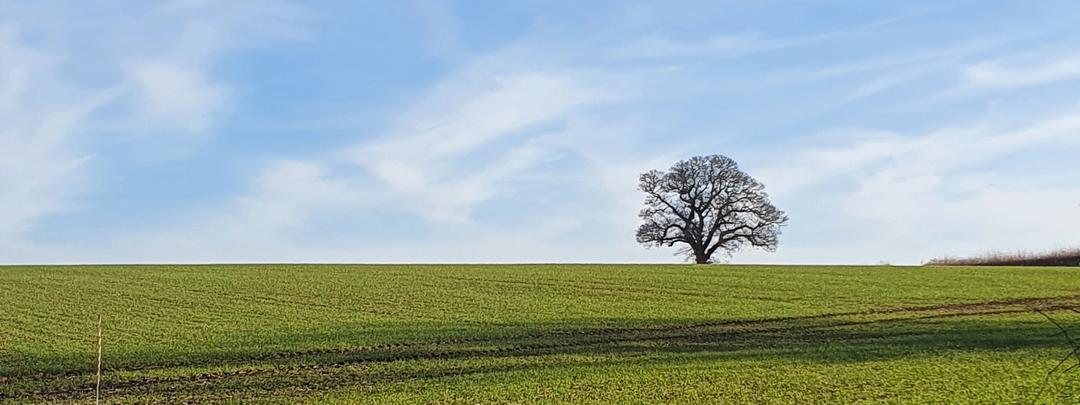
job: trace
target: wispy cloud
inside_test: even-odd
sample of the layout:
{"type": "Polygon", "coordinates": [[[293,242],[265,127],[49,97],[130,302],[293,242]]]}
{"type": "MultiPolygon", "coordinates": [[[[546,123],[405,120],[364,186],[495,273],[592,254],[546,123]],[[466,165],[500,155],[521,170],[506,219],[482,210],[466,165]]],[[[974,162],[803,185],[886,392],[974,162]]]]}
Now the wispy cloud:
{"type": "Polygon", "coordinates": [[[996,88],[1028,86],[1061,81],[1080,79],[1080,55],[1073,55],[1041,54],[1036,57],[1012,58],[980,62],[967,67],[964,72],[970,85],[996,88]]]}
{"type": "MultiPolygon", "coordinates": [[[[1080,73],[1069,38],[1057,38],[1040,23],[986,37],[987,28],[1021,21],[987,7],[988,22],[955,23],[947,9],[857,23],[855,14],[792,25],[758,15],[756,5],[732,27],[685,24],[686,14],[663,4],[628,11],[621,3],[576,5],[574,18],[526,4],[514,6],[515,24],[483,24],[500,11],[437,3],[359,8],[372,13],[375,24],[358,24],[344,5],[324,20],[287,2],[187,0],[114,6],[0,2],[0,20],[18,24],[0,32],[0,256],[9,261],[671,261],[671,251],[641,249],[632,238],[642,195],[635,189],[637,174],[694,155],[720,153],[732,156],[763,183],[792,218],[777,255],[746,254],[741,261],[915,262],[937,253],[960,254],[1003,246],[1039,248],[1075,240],[1079,173],[1062,157],[1078,149],[1074,88],[1080,73]],[[47,220],[65,211],[72,220],[72,234],[47,220]],[[425,36],[397,19],[428,21],[425,36]],[[1023,46],[1044,38],[1047,48],[1033,51],[1023,46]],[[72,214],[79,205],[100,211],[72,214]],[[185,179],[182,187],[158,180],[185,179]],[[137,154],[141,171],[129,172],[137,154]]],[[[798,5],[782,21],[804,22],[798,5]]]]}
{"type": "Polygon", "coordinates": [[[98,247],[128,262],[182,262],[199,261],[222,262],[255,262],[301,260],[303,256],[317,255],[328,261],[349,256],[352,260],[360,260],[355,247],[337,250],[329,246],[315,247],[305,243],[301,235],[309,230],[310,221],[325,214],[365,210],[372,206],[361,184],[355,184],[349,179],[333,177],[326,167],[317,162],[282,159],[269,162],[255,174],[250,184],[226,201],[196,211],[179,214],[163,229],[142,230],[120,234],[98,247]]]}
{"type": "Polygon", "coordinates": [[[716,35],[701,39],[681,39],[655,34],[642,37],[617,48],[612,52],[613,56],[636,59],[679,58],[699,58],[703,57],[720,58],[732,58],[818,43],[882,27],[926,13],[922,12],[917,14],[890,17],[851,27],[842,28],[835,30],[799,36],[778,37],[768,36],[758,32],[750,32],[716,35]]]}
{"type": "Polygon", "coordinates": [[[555,71],[525,71],[493,72],[485,68],[471,68],[462,74],[453,76],[417,101],[416,107],[402,113],[397,125],[387,133],[354,148],[349,156],[352,162],[368,170],[378,181],[378,187],[391,191],[382,195],[396,205],[407,207],[419,215],[442,221],[463,221],[468,219],[474,206],[498,194],[503,183],[525,170],[554,157],[553,151],[531,141],[539,125],[559,123],[579,108],[602,101],[606,96],[603,91],[567,73],[555,71]],[[476,152],[495,147],[497,158],[487,160],[476,152]]]}
{"type": "MultiPolygon", "coordinates": [[[[962,128],[946,128],[923,134],[903,134],[869,130],[849,130],[849,135],[834,135],[813,139],[815,143],[835,143],[830,147],[808,147],[797,152],[798,159],[787,161],[785,165],[771,168],[768,174],[780,192],[797,192],[806,187],[841,176],[850,176],[868,170],[882,172],[886,166],[892,171],[916,174],[943,171],[986,163],[1007,154],[1027,152],[1032,149],[1074,146],[1080,145],[1080,115],[1070,112],[1035,122],[1023,128],[1005,132],[993,126],[962,128]],[[816,170],[801,170],[797,168],[812,168],[816,170]]],[[[803,145],[811,141],[804,138],[803,145]]]]}
{"type": "Polygon", "coordinates": [[[269,4],[225,7],[240,13],[238,17],[216,12],[214,5],[195,2],[174,2],[147,8],[133,6],[129,13],[95,15],[90,19],[73,12],[50,12],[47,5],[32,3],[4,4],[0,22],[0,191],[0,239],[11,241],[22,238],[43,218],[77,207],[77,197],[105,186],[95,174],[93,145],[102,141],[98,136],[102,128],[138,139],[143,134],[206,134],[230,104],[229,85],[212,77],[212,68],[223,51],[253,40],[241,33],[265,35],[295,35],[270,14],[287,11],[269,4]],[[256,29],[229,25],[238,22],[263,24],[256,29]],[[250,20],[242,16],[269,17],[250,20]]]}
{"type": "MultiPolygon", "coordinates": [[[[579,227],[613,226],[631,235],[636,208],[635,180],[639,172],[666,163],[647,154],[640,160],[624,162],[632,153],[619,145],[632,142],[633,126],[615,122],[597,122],[586,113],[623,98],[610,79],[596,76],[595,72],[550,64],[521,61],[522,46],[478,56],[428,89],[392,118],[387,128],[374,136],[363,137],[342,153],[330,149],[315,157],[270,162],[256,174],[245,194],[172,227],[141,233],[119,244],[129,245],[160,241],[137,249],[148,257],[177,257],[178,251],[199,251],[201,256],[223,261],[293,260],[297,257],[319,257],[325,260],[422,262],[439,261],[538,261],[570,257],[575,248],[559,241],[579,227]],[[309,233],[321,218],[362,218],[375,216],[400,218],[396,223],[425,223],[434,237],[411,237],[406,247],[388,242],[362,247],[336,248],[296,237],[309,233]],[[545,186],[556,195],[576,189],[599,194],[599,200],[586,207],[554,207],[543,215],[536,212],[502,226],[475,220],[479,206],[497,198],[505,199],[527,184],[548,182],[545,186]],[[568,179],[558,179],[560,170],[545,174],[544,166],[565,159],[582,166],[568,179]],[[622,199],[630,194],[633,203],[622,199]]],[[[665,260],[671,256],[663,252],[638,252],[627,257],[626,245],[634,246],[632,237],[593,241],[596,261],[665,260]]]]}
{"type": "Polygon", "coordinates": [[[162,20],[166,33],[156,39],[170,45],[159,51],[148,51],[134,55],[117,55],[124,77],[127,101],[134,112],[119,130],[129,132],[143,132],[158,135],[175,133],[179,135],[206,134],[228,113],[231,105],[235,102],[234,89],[222,79],[214,78],[212,74],[218,61],[227,53],[239,49],[264,46],[268,43],[281,40],[294,41],[307,39],[306,32],[299,26],[308,18],[306,13],[288,3],[278,2],[255,3],[242,1],[225,3],[186,0],[169,2],[147,11],[147,18],[162,20]]]}
{"type": "Polygon", "coordinates": [[[128,68],[130,79],[134,86],[133,105],[142,111],[150,121],[150,125],[179,129],[184,132],[195,133],[204,131],[211,126],[214,116],[227,106],[230,91],[222,84],[213,82],[207,78],[203,70],[155,61],[144,61],[131,64],[128,68]]]}
{"type": "MultiPolygon", "coordinates": [[[[832,230],[820,240],[830,243],[853,243],[864,261],[885,260],[904,263],[918,262],[936,254],[968,254],[990,249],[1034,249],[1077,241],[1074,230],[1080,223],[1080,188],[1030,183],[1028,176],[1034,173],[1016,173],[1013,165],[996,165],[1007,156],[1029,156],[1080,147],[1080,119],[1073,110],[1009,131],[992,125],[966,128],[945,128],[922,134],[905,134],[858,130],[844,136],[833,135],[805,142],[834,145],[792,149],[782,163],[761,169],[758,174],[780,201],[796,201],[793,226],[832,230]],[[806,195],[817,195],[808,206],[806,195]]],[[[833,262],[852,261],[855,256],[834,251],[833,262]]],[[[809,240],[792,243],[810,244],[809,240]]]]}
{"type": "Polygon", "coordinates": [[[70,197],[86,188],[83,167],[90,156],[74,145],[73,132],[94,111],[115,97],[115,93],[108,90],[80,92],[66,87],[55,70],[57,56],[28,48],[20,44],[18,31],[11,27],[0,27],[0,122],[0,188],[3,192],[0,202],[0,242],[7,241],[25,232],[39,219],[70,208],[70,197]]]}
{"type": "Polygon", "coordinates": [[[618,57],[633,58],[676,58],[709,56],[716,57],[735,57],[793,46],[806,42],[802,40],[774,39],[765,37],[760,34],[746,33],[716,36],[700,41],[682,41],[667,37],[654,35],[641,38],[631,43],[615,49],[613,55],[618,57]]]}

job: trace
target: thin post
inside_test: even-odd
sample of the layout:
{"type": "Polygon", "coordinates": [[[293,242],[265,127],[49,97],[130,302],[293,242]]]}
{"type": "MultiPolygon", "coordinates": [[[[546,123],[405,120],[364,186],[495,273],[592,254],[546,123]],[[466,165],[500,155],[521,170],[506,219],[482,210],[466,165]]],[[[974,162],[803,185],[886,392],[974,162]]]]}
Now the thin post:
{"type": "Polygon", "coordinates": [[[97,355],[96,378],[96,385],[95,404],[100,404],[101,371],[102,355],[102,316],[99,314],[97,322],[97,355]]]}

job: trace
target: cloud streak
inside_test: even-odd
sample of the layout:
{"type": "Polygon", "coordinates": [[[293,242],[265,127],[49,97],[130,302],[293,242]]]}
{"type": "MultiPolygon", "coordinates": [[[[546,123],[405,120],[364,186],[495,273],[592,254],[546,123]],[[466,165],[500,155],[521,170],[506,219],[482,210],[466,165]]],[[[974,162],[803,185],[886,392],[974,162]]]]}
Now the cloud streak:
{"type": "Polygon", "coordinates": [[[91,158],[72,144],[75,129],[96,110],[117,96],[109,90],[80,93],[65,87],[55,70],[57,56],[30,49],[20,44],[18,31],[9,27],[0,29],[0,79],[0,108],[0,190],[4,191],[0,203],[0,243],[11,240],[28,231],[37,220],[71,208],[70,198],[86,187],[84,175],[85,163],[91,158]]]}
{"type": "MultiPolygon", "coordinates": [[[[101,182],[95,163],[102,160],[93,147],[107,140],[102,133],[127,135],[136,142],[145,134],[188,134],[207,135],[232,102],[228,85],[212,77],[211,68],[221,53],[251,39],[229,25],[234,22],[256,22],[215,12],[212,19],[204,15],[210,5],[193,2],[175,2],[149,8],[133,6],[129,14],[106,14],[84,19],[65,12],[50,13],[46,5],[34,3],[4,4],[0,24],[0,191],[0,239],[10,244],[28,245],[27,235],[45,218],[79,207],[78,197],[109,187],[101,182]],[[167,53],[158,50],[163,44],[172,45],[167,53]],[[89,30],[94,36],[83,36],[89,30]]],[[[255,33],[286,32],[270,14],[284,12],[270,4],[258,5],[261,26],[255,33]]],[[[229,8],[244,15],[248,9],[232,4],[229,8]]]]}
{"type": "Polygon", "coordinates": [[[1013,60],[1009,59],[980,62],[969,66],[964,71],[969,83],[973,86],[999,88],[1030,86],[1067,80],[1080,79],[1080,56],[1068,56],[1060,57],[1043,55],[1035,60],[1022,60],[1013,60]]]}
{"type": "Polygon", "coordinates": [[[439,221],[461,222],[467,220],[475,206],[500,193],[500,187],[515,176],[554,157],[554,153],[533,140],[540,126],[565,121],[576,109],[606,100],[604,92],[570,75],[558,72],[532,71],[493,72],[481,68],[451,78],[420,99],[417,107],[403,113],[395,128],[371,141],[355,147],[348,155],[351,162],[369,171],[390,193],[384,196],[394,204],[409,207],[414,213],[439,221]],[[477,155],[480,150],[493,151],[498,157],[492,159],[477,155]]]}
{"type": "MultiPolygon", "coordinates": [[[[1039,249],[1077,242],[1074,230],[1080,223],[1080,187],[1032,183],[1030,175],[1048,178],[1044,173],[1015,171],[1014,165],[1002,167],[999,163],[1011,156],[1032,156],[1080,148],[1080,123],[1075,110],[1038,120],[1016,130],[1000,131],[994,126],[941,129],[922,134],[903,134],[853,130],[850,134],[803,141],[808,144],[833,143],[830,147],[815,146],[790,151],[783,164],[763,168],[758,174],[780,200],[795,204],[793,227],[832,230],[818,236],[822,242],[852,247],[847,254],[823,246],[834,254],[830,257],[817,256],[824,261],[841,262],[860,256],[863,262],[918,263],[935,255],[975,254],[988,250],[1039,249]]],[[[1055,174],[1067,178],[1080,174],[1080,170],[1070,169],[1055,174]]],[[[815,244],[810,240],[788,240],[791,244],[815,244]]]]}
{"type": "Polygon", "coordinates": [[[682,11],[595,4],[575,5],[573,15],[518,4],[512,24],[486,24],[498,9],[434,5],[339,8],[316,15],[284,2],[177,1],[119,7],[0,4],[0,19],[19,22],[0,31],[0,254],[6,261],[364,261],[380,262],[499,261],[676,261],[670,251],[641,249],[632,238],[642,197],[635,187],[638,174],[693,155],[725,153],[762,181],[792,220],[776,255],[749,252],[733,260],[763,262],[915,263],[937,254],[966,254],[994,248],[1043,248],[1076,241],[1079,173],[1067,158],[1078,150],[1077,63],[1068,51],[1076,38],[1055,36],[1040,23],[987,39],[986,30],[1025,19],[982,10],[990,20],[940,26],[965,10],[946,9],[857,24],[854,14],[797,26],[799,6],[783,19],[756,16],[757,7],[731,9],[739,28],[686,24],[682,11]],[[426,35],[398,26],[399,18],[435,22],[426,35]],[[368,25],[344,18],[371,12],[368,25]],[[1048,47],[1034,52],[1023,47],[1038,39],[1048,47]]]}

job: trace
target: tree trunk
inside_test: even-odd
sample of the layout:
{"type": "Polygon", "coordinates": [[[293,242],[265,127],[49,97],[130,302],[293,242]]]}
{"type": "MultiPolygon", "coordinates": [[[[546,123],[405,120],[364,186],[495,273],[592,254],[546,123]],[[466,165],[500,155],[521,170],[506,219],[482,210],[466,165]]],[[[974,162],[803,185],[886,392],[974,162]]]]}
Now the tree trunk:
{"type": "Polygon", "coordinates": [[[708,264],[709,262],[710,257],[703,251],[697,252],[699,251],[694,251],[695,259],[696,264],[708,264]]]}

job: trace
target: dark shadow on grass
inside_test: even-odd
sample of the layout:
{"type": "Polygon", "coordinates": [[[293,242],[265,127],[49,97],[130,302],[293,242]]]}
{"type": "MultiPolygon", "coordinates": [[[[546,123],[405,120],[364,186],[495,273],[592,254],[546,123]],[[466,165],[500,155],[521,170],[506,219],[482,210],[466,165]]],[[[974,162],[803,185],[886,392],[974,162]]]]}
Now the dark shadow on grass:
{"type": "MultiPolygon", "coordinates": [[[[594,367],[624,364],[665,364],[705,361],[759,360],[828,363],[847,363],[936,356],[952,352],[1010,351],[1040,349],[1070,349],[1069,343],[1056,334],[1059,330],[1030,311],[1034,308],[1065,313],[1076,304],[1076,296],[1050,299],[1005,301],[909,308],[887,308],[874,311],[756,320],[724,320],[675,325],[660,323],[636,327],[576,330],[569,326],[543,328],[528,324],[520,329],[542,332],[394,344],[377,347],[283,352],[227,359],[219,363],[205,360],[186,363],[182,367],[204,367],[230,365],[228,371],[180,371],[167,368],[121,370],[125,376],[108,375],[104,386],[110,395],[158,395],[181,396],[226,395],[233,393],[298,393],[327,390],[342,386],[368,386],[425,379],[563,367],[594,367]]],[[[80,398],[91,392],[90,380],[84,375],[35,375],[3,377],[13,390],[0,393],[0,397],[31,399],[80,398]]],[[[1063,316],[1058,321],[1067,328],[1080,329],[1080,316],[1063,316]]]]}

